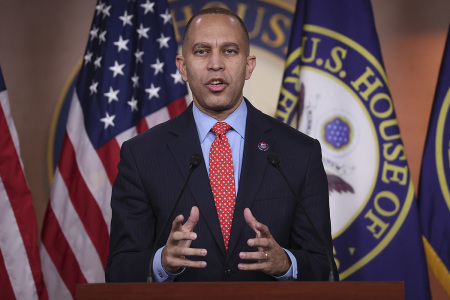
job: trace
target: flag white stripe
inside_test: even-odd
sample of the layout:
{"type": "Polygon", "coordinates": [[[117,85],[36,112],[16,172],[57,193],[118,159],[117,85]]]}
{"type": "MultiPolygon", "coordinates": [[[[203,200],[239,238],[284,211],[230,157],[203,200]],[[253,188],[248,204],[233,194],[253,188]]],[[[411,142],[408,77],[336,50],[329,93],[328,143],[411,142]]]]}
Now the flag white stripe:
{"type": "Polygon", "coordinates": [[[42,265],[45,272],[44,281],[48,291],[51,291],[48,296],[49,296],[49,300],[72,299],[72,296],[70,292],[67,288],[64,282],[60,276],[59,272],[56,268],[47,251],[43,243],[40,248],[40,256],[42,265]]]}
{"type": "Polygon", "coordinates": [[[152,128],[154,126],[166,121],[170,119],[170,116],[167,108],[165,107],[161,109],[146,117],[145,118],[147,124],[149,128],[152,128]]]}
{"type": "Polygon", "coordinates": [[[98,253],[83,225],[70,199],[67,188],[61,175],[57,167],[54,177],[54,183],[52,186],[51,197],[52,201],[51,205],[53,209],[56,218],[66,239],[76,258],[80,268],[87,282],[104,282],[104,270],[98,253]]]}
{"type": "Polygon", "coordinates": [[[8,273],[12,288],[17,299],[38,299],[37,292],[27,253],[25,247],[23,239],[19,228],[7,193],[2,180],[0,176],[0,210],[1,214],[0,223],[0,247],[3,257],[6,269],[8,273]]]}
{"type": "Polygon", "coordinates": [[[76,159],[78,167],[83,179],[102,212],[104,220],[107,225],[108,233],[110,229],[111,213],[110,203],[112,187],[110,183],[105,169],[96,151],[92,145],[86,133],[84,122],[80,121],[84,119],[82,109],[76,93],[74,93],[71,104],[69,117],[68,117],[66,130],[76,153],[76,159]]]}
{"type": "Polygon", "coordinates": [[[137,135],[136,125],[128,129],[115,137],[117,142],[119,145],[120,148],[124,142],[129,139],[137,135]]]}
{"type": "MultiPolygon", "coordinates": [[[[159,110],[151,114],[145,118],[145,121],[148,127],[150,128],[162,122],[166,121],[170,118],[169,113],[167,107],[164,107],[159,110]]],[[[136,127],[134,126],[116,136],[116,139],[120,147],[125,141],[137,135],[136,127]]]]}

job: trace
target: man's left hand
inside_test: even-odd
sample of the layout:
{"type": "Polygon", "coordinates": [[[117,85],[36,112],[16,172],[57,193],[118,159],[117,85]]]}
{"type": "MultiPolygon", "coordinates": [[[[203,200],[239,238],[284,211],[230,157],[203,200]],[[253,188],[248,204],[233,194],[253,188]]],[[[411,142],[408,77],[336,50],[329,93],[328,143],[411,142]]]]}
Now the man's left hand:
{"type": "Polygon", "coordinates": [[[251,260],[255,260],[258,262],[249,264],[240,263],[237,267],[241,270],[261,271],[269,275],[273,275],[280,276],[285,274],[289,269],[291,265],[290,259],[282,247],[278,244],[270,233],[269,228],[265,225],[257,221],[255,217],[252,214],[249,208],[244,209],[244,217],[247,224],[255,231],[256,237],[247,241],[248,245],[252,247],[257,247],[258,251],[256,252],[241,252],[239,255],[241,259],[251,260]]]}

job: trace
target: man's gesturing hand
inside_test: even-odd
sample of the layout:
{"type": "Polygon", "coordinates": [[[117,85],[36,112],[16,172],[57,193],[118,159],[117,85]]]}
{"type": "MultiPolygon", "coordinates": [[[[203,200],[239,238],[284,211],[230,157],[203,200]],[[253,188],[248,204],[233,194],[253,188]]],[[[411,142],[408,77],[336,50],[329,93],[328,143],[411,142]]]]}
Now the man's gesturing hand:
{"type": "Polygon", "coordinates": [[[241,259],[255,260],[258,262],[256,263],[247,264],[241,263],[237,266],[241,270],[258,270],[270,275],[283,275],[289,270],[291,263],[289,257],[282,247],[278,244],[270,233],[269,228],[265,225],[257,221],[248,207],[244,211],[244,215],[246,222],[256,233],[256,238],[247,240],[248,245],[259,248],[257,252],[241,252],[239,255],[241,259]]]}
{"type": "Polygon", "coordinates": [[[206,267],[206,261],[194,261],[186,259],[185,256],[206,256],[208,250],[202,249],[190,248],[191,242],[197,238],[197,234],[193,230],[199,219],[199,207],[193,206],[188,219],[183,226],[182,223],[184,219],[183,215],[178,215],[173,222],[171,231],[165,247],[162,252],[161,257],[162,266],[167,271],[173,273],[177,272],[182,267],[202,268],[206,267]]]}

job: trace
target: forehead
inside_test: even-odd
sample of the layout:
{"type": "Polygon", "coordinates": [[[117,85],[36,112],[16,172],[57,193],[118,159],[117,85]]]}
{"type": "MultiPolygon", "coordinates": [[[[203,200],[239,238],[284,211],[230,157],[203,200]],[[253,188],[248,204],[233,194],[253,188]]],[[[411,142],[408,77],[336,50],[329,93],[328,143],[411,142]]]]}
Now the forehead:
{"type": "Polygon", "coordinates": [[[187,40],[188,44],[202,42],[212,42],[212,40],[226,42],[233,42],[243,44],[244,42],[244,33],[238,20],[237,20],[231,16],[220,14],[205,14],[197,17],[192,23],[187,36],[187,40]]]}

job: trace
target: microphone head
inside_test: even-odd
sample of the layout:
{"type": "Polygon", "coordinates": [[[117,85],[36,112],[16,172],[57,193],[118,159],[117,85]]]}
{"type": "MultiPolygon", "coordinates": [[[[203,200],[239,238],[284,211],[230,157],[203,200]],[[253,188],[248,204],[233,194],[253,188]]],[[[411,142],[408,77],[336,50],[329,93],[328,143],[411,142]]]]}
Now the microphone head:
{"type": "Polygon", "coordinates": [[[267,157],[268,160],[271,165],[275,167],[279,166],[280,162],[280,161],[277,155],[273,153],[269,153],[267,157]]]}
{"type": "Polygon", "coordinates": [[[199,154],[193,154],[190,159],[190,166],[191,168],[195,168],[199,166],[201,163],[202,158],[201,157],[199,154]]]}

